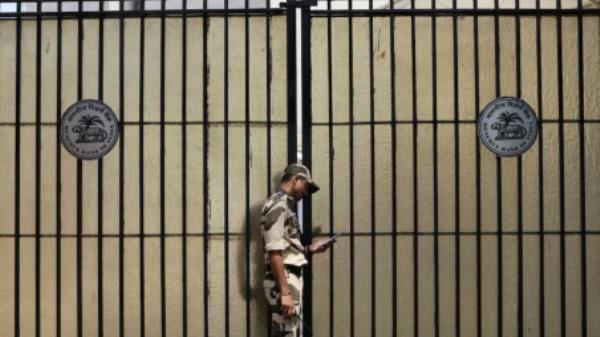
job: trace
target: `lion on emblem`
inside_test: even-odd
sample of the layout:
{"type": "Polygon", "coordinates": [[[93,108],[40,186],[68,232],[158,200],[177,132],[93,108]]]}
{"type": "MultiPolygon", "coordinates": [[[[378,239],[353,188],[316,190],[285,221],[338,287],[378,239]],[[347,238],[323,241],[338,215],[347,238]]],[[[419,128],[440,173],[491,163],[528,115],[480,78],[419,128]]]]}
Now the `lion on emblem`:
{"type": "Polygon", "coordinates": [[[102,127],[92,126],[98,124],[104,126],[104,124],[100,118],[96,116],[84,115],[79,120],[79,125],[73,127],[72,131],[79,134],[76,143],[92,143],[103,142],[108,137],[108,133],[102,127]]]}
{"type": "Polygon", "coordinates": [[[513,113],[503,112],[498,118],[496,122],[492,124],[491,129],[499,131],[495,139],[496,140],[502,140],[523,139],[527,133],[526,128],[521,125],[516,123],[515,121],[524,122],[521,118],[517,113],[513,113]]]}

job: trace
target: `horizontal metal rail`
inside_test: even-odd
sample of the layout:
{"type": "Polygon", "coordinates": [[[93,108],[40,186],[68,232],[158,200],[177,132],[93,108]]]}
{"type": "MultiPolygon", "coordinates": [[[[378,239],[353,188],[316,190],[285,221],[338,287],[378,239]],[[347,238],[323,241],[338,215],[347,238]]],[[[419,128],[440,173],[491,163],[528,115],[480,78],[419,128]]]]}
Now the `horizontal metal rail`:
{"type": "Polygon", "coordinates": [[[600,15],[600,8],[562,9],[555,8],[545,9],[494,9],[490,8],[466,9],[448,9],[450,8],[430,9],[425,9],[376,9],[370,10],[364,9],[353,9],[349,10],[341,9],[334,9],[328,10],[324,9],[314,10],[310,11],[312,16],[340,16],[344,17],[351,16],[396,16],[452,16],[456,15],[467,16],[558,16],[600,15]]]}
{"type": "Polygon", "coordinates": [[[60,15],[61,20],[67,19],[88,18],[110,18],[133,17],[169,17],[171,16],[180,17],[184,15],[188,17],[202,16],[206,15],[211,16],[221,16],[225,15],[234,16],[263,16],[279,14],[285,14],[287,10],[279,8],[236,8],[232,9],[188,9],[184,10],[180,9],[168,10],[134,10],[102,11],[104,12],[90,11],[34,12],[4,12],[0,13],[0,19],[5,18],[11,19],[18,18],[28,19],[27,18],[35,19],[39,17],[42,19],[57,19],[60,15]]]}

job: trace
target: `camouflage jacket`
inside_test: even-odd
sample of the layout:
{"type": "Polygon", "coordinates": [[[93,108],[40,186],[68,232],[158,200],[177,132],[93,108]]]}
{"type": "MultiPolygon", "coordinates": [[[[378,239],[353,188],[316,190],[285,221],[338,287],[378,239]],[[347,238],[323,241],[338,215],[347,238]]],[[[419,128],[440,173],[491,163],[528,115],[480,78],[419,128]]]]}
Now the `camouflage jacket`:
{"type": "Polygon", "coordinates": [[[281,250],[284,264],[299,266],[309,264],[304,254],[301,239],[300,225],[297,220],[296,213],[292,210],[296,201],[282,189],[278,188],[269,198],[265,203],[261,211],[261,231],[264,247],[265,264],[269,265],[269,251],[276,250],[281,250]]]}

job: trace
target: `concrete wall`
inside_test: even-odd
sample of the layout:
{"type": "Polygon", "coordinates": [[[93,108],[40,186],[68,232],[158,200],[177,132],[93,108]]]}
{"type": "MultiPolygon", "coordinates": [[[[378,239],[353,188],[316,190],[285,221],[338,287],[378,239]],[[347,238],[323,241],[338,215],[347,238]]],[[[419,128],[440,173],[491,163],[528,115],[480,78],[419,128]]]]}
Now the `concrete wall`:
{"type": "MultiPolygon", "coordinates": [[[[140,135],[140,20],[125,19],[124,110],[119,112],[119,21],[104,20],[104,100],[126,124],[122,141],[124,152],[124,335],[140,335],[140,282],[145,292],[145,336],[161,335],[160,255],[161,201],[164,197],[166,329],[169,336],[182,336],[183,278],[182,254],[183,204],[187,204],[187,303],[189,336],[201,336],[208,322],[210,336],[224,336],[225,312],[225,251],[229,251],[229,307],[231,336],[244,336],[246,327],[246,304],[249,299],[252,336],[266,336],[266,305],[260,283],[263,271],[257,212],[287,160],[286,62],[285,17],[273,17],[271,29],[272,89],[271,129],[267,129],[265,18],[250,18],[250,101],[249,154],[245,147],[245,107],[244,18],[229,19],[229,123],[224,125],[224,18],[210,18],[208,37],[209,83],[203,83],[203,18],[188,18],[186,166],[182,165],[182,19],[165,19],[165,147],[164,194],[160,194],[160,19],[150,18],[145,21],[143,150],[140,135]],[[208,202],[209,280],[203,279],[203,202],[208,202]],[[251,297],[246,299],[246,223],[250,224],[251,297]],[[203,87],[208,84],[209,132],[207,148],[203,142],[203,87]],[[203,284],[208,281],[208,321],[204,321],[203,284]],[[228,170],[225,166],[225,125],[228,132],[228,170]],[[271,135],[270,168],[266,149],[269,130],[271,135]],[[231,235],[226,247],[223,234],[226,222],[231,235]],[[183,196],[181,176],[185,169],[187,194],[183,196]],[[140,189],[140,161],[144,169],[143,194],[140,189]],[[140,240],[142,202],[145,238],[140,240]],[[204,195],[203,175],[208,174],[208,195],[204,195]],[[208,172],[202,171],[205,150],[208,154],[208,172]],[[224,177],[228,177],[227,202],[224,177]],[[144,279],[139,268],[144,261],[144,279]]],[[[371,311],[375,309],[377,335],[391,335],[392,320],[397,320],[399,336],[414,335],[413,206],[418,208],[418,307],[420,336],[433,336],[434,294],[433,123],[417,124],[417,152],[413,154],[412,93],[416,90],[418,120],[432,120],[431,18],[416,18],[417,88],[412,87],[410,18],[395,18],[396,93],[390,90],[389,18],[375,18],[375,120],[390,121],[392,93],[396,98],[396,172],[392,172],[390,124],[375,124],[375,182],[370,181],[370,125],[354,125],[352,148],[347,125],[333,125],[334,154],[328,151],[328,126],[313,126],[313,174],[323,189],[313,197],[314,232],[328,232],[331,206],[335,229],[349,230],[351,209],[357,233],[354,247],[355,317],[350,317],[350,248],[348,235],[338,240],[332,260],[325,254],[314,257],[314,336],[329,335],[329,293],[334,290],[334,336],[348,336],[350,322],[354,320],[356,336],[370,335],[371,311]],[[392,208],[397,210],[397,262],[398,317],[391,317],[392,271],[392,208]],[[376,288],[371,284],[371,211],[376,213],[376,288]],[[392,205],[392,174],[396,174],[397,203],[392,205]],[[334,165],[333,191],[329,187],[329,159],[334,165]],[[354,202],[350,209],[349,180],[354,180],[354,202]],[[375,187],[376,208],[370,209],[371,185],[375,187]],[[329,264],[334,262],[333,289],[329,283],[329,264]],[[354,175],[350,177],[350,150],[354,151],[354,175]],[[413,198],[413,177],[417,177],[418,199],[413,198]],[[376,297],[376,308],[370,307],[372,288],[376,297]]],[[[473,17],[459,18],[459,117],[462,121],[455,135],[454,124],[437,124],[438,154],[439,231],[440,331],[443,336],[453,335],[455,320],[455,175],[459,174],[460,279],[461,331],[465,337],[476,334],[476,209],[481,205],[482,252],[482,327],[484,336],[496,336],[498,279],[497,212],[501,212],[503,221],[502,256],[504,336],[517,334],[517,158],[502,159],[502,210],[497,210],[496,161],[491,152],[481,146],[481,200],[476,200],[476,114],[495,94],[493,19],[479,18],[479,83],[474,83],[473,17]],[[474,106],[476,86],[480,94],[480,106],[474,106]],[[460,145],[458,154],[453,147],[456,136],[460,145]]],[[[0,269],[0,336],[14,335],[16,248],[18,243],[20,327],[22,337],[35,333],[36,207],[36,21],[22,22],[21,69],[16,69],[16,22],[0,21],[0,79],[0,203],[0,269]],[[16,125],[16,71],[20,71],[20,137],[16,125]],[[18,172],[15,160],[17,148],[20,156],[18,172]]],[[[41,144],[39,212],[40,222],[40,326],[43,336],[55,336],[58,318],[63,337],[77,334],[77,161],[57,143],[57,117],[77,99],[77,20],[64,20],[62,26],[60,83],[57,74],[57,20],[44,20],[41,29],[41,144]],[[60,298],[60,316],[55,306],[60,298]]],[[[560,331],[560,246],[559,123],[549,121],[543,127],[544,213],[540,220],[538,175],[541,138],[522,158],[524,235],[524,327],[527,336],[539,336],[539,223],[544,223],[545,334],[556,337],[560,331]]],[[[83,162],[82,251],[82,325],[84,336],[98,336],[98,253],[102,255],[103,330],[106,337],[119,335],[119,144],[102,161],[103,196],[98,200],[99,162],[83,162]],[[102,252],[98,247],[99,204],[102,208],[102,252]]],[[[565,236],[567,328],[568,336],[580,336],[581,237],[576,232],[581,228],[580,217],[578,124],[564,123],[565,226],[572,233],[565,236]]],[[[598,123],[585,123],[586,220],[587,234],[588,337],[600,333],[600,262],[599,181],[598,123]]],[[[556,19],[542,18],[543,107],[537,102],[535,18],[522,18],[522,95],[545,120],[558,118],[556,19]]],[[[437,118],[450,121],[454,118],[451,18],[437,18],[437,118]]],[[[369,79],[368,18],[356,18],[353,25],[354,121],[369,122],[369,79]]],[[[349,121],[348,66],[348,18],[333,19],[333,121],[349,121]]],[[[585,68],[584,87],[586,119],[599,120],[600,19],[592,16],[584,18],[585,68]]],[[[314,18],[313,23],[313,123],[328,122],[326,18],[314,18]]],[[[576,20],[563,19],[564,116],[570,120],[578,116],[576,20]]],[[[82,98],[98,98],[99,20],[83,20],[82,98]]],[[[514,17],[500,19],[501,95],[516,94],[514,17]]]]}
{"type": "MultiPolygon", "coordinates": [[[[454,70],[452,17],[436,18],[436,92],[433,88],[432,18],[415,18],[416,64],[412,63],[411,17],[395,17],[394,54],[390,49],[390,17],[373,18],[374,121],[373,135],[370,126],[369,18],[354,18],[350,37],[348,18],[332,18],[332,95],[328,95],[327,17],[312,19],[313,117],[313,175],[323,189],[313,197],[313,231],[349,231],[352,215],[355,235],[353,252],[348,235],[338,239],[333,254],[314,257],[314,335],[326,337],[332,328],[335,336],[348,336],[353,321],[356,336],[371,335],[371,313],[375,310],[376,336],[392,336],[392,320],[397,320],[398,336],[414,336],[415,296],[418,295],[419,336],[434,336],[436,274],[439,281],[439,335],[455,337],[457,281],[459,275],[461,335],[477,336],[477,206],[481,206],[481,315],[483,336],[498,336],[498,316],[502,314],[502,336],[517,336],[518,318],[518,158],[499,158],[502,177],[498,177],[496,156],[477,141],[476,116],[496,95],[494,17],[461,17],[457,19],[458,61],[454,70]],[[397,211],[397,283],[393,285],[392,210],[397,211]],[[475,77],[474,26],[478,27],[479,82],[475,77]],[[455,100],[454,74],[458,76],[458,129],[454,126],[455,100]],[[350,54],[349,37],[352,41],[353,96],[350,100],[349,81],[350,54]],[[436,213],[439,232],[437,275],[434,261],[436,213]],[[413,92],[416,96],[417,135],[413,142],[413,92]],[[395,57],[395,92],[391,91],[390,57],[395,57]],[[397,317],[392,316],[392,287],[397,286],[397,317]],[[392,125],[391,95],[395,95],[397,124],[392,125]],[[477,200],[477,161],[480,165],[481,197],[477,200]],[[498,250],[499,214],[502,220],[502,250],[498,250]],[[437,98],[437,130],[434,123],[433,95],[437,98]],[[396,175],[396,204],[392,204],[393,175],[396,175]],[[501,314],[498,303],[499,277],[502,283],[501,314]],[[396,132],[396,152],[392,150],[392,127],[396,132]],[[374,248],[371,237],[372,215],[375,222],[374,248]],[[371,188],[375,188],[375,208],[371,207],[371,188]],[[348,127],[352,101],[354,125],[348,127]],[[374,158],[374,182],[371,178],[371,159],[374,158]],[[413,65],[416,72],[416,88],[412,84],[413,65]],[[436,185],[439,199],[435,209],[434,192],[436,185]],[[354,275],[350,273],[352,252],[354,259],[354,275]],[[354,316],[350,316],[352,295],[354,299],[354,316]],[[415,247],[414,227],[420,233],[415,247]],[[479,106],[475,106],[476,89],[479,93],[479,106]],[[330,264],[335,276],[330,284],[330,264]],[[329,123],[333,121],[331,145],[329,123]],[[437,154],[437,177],[433,173],[437,154]],[[498,194],[497,177],[502,180],[498,194]],[[396,157],[395,172],[391,160],[396,157]],[[329,100],[333,108],[329,117],[329,100]],[[418,294],[413,291],[418,281],[418,294]],[[375,295],[375,308],[370,302],[375,295]]],[[[585,143],[580,153],[579,125],[572,122],[558,123],[557,18],[544,16],[541,20],[542,103],[537,100],[536,18],[521,18],[521,95],[543,119],[543,134],[522,158],[523,232],[523,328],[526,336],[540,336],[540,224],[544,224],[544,317],[546,337],[560,335],[560,182],[560,166],[564,168],[565,248],[566,333],[570,336],[581,336],[581,264],[582,244],[581,235],[580,154],[585,159],[586,230],[599,230],[600,176],[600,132],[599,121],[600,83],[600,20],[596,15],[583,18],[584,64],[584,114],[592,122],[584,123],[585,143]],[[539,176],[543,173],[543,213],[540,218],[539,176]],[[559,143],[564,143],[564,162],[559,161],[559,143]],[[559,128],[563,127],[565,137],[559,138],[559,128]]],[[[577,18],[562,17],[562,54],[564,119],[575,120],[579,113],[577,37],[577,18]]],[[[517,95],[515,17],[499,18],[499,95],[517,95]]],[[[600,334],[600,237],[595,233],[586,235],[588,336],[600,334]]]]}

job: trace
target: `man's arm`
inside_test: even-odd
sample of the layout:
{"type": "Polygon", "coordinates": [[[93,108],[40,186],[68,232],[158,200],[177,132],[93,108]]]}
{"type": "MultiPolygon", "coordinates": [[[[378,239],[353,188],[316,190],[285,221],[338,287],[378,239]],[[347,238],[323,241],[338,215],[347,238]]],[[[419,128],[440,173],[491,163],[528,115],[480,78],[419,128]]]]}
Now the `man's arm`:
{"type": "Polygon", "coordinates": [[[283,257],[282,256],[281,251],[275,250],[277,251],[269,251],[270,264],[278,286],[283,294],[290,292],[287,281],[284,269],[283,257]]]}
{"type": "Polygon", "coordinates": [[[278,286],[281,291],[281,296],[282,314],[287,317],[292,317],[295,313],[295,309],[292,298],[291,294],[291,290],[289,289],[284,269],[283,257],[280,250],[273,250],[269,252],[269,256],[271,269],[274,275],[276,282],[278,286]]]}
{"type": "Polygon", "coordinates": [[[264,216],[263,231],[263,236],[265,244],[265,250],[269,252],[270,265],[275,278],[276,283],[281,291],[281,312],[284,316],[289,317],[295,313],[295,309],[285,273],[282,252],[290,245],[285,239],[285,221],[289,211],[287,206],[283,200],[280,200],[268,210],[264,216]]]}

